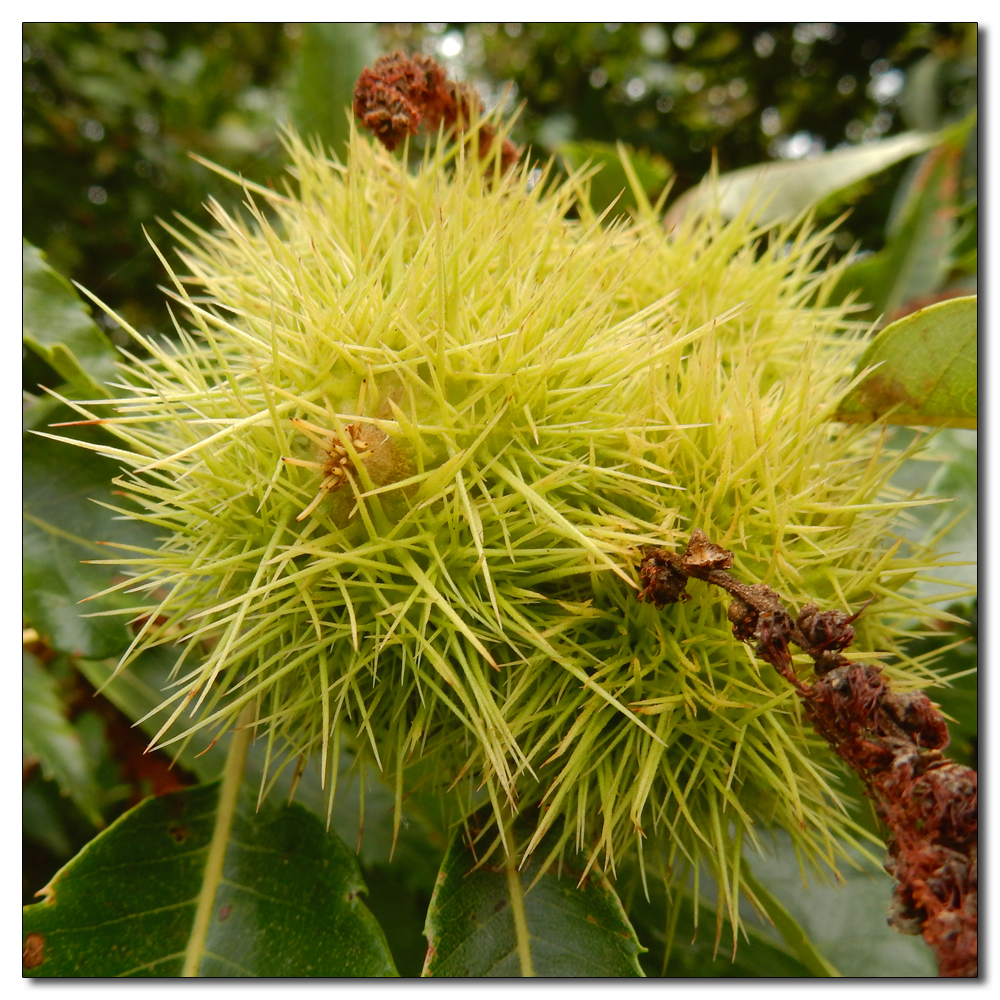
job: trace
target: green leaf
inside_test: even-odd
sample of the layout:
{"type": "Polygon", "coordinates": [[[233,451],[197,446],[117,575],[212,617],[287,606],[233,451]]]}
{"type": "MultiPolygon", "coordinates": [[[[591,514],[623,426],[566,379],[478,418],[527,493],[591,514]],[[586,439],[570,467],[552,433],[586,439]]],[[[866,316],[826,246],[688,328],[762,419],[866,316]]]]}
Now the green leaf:
{"type": "Polygon", "coordinates": [[[55,650],[71,655],[94,657],[112,656],[123,652],[132,637],[123,621],[112,618],[84,618],[84,613],[110,607],[112,602],[96,602],[89,608],[78,607],[79,602],[100,590],[109,576],[92,567],[81,565],[81,558],[97,555],[81,536],[64,534],[54,524],[27,515],[23,528],[23,564],[24,612],[31,623],[55,650]]]}
{"type": "Polygon", "coordinates": [[[69,282],[46,262],[42,251],[24,240],[23,248],[23,338],[25,343],[68,382],[106,396],[112,395],[105,385],[106,381],[113,380],[117,373],[115,348],[90,317],[89,311],[69,282]]]}
{"type": "Polygon", "coordinates": [[[97,797],[97,787],[88,756],[78,733],[64,712],[58,693],[56,680],[31,653],[22,650],[22,741],[26,755],[37,757],[44,776],[56,782],[63,794],[69,796],[96,827],[103,825],[97,797]]]}
{"type": "Polygon", "coordinates": [[[833,301],[841,301],[852,291],[858,290],[858,301],[867,305],[866,315],[873,319],[881,315],[892,316],[907,304],[933,294],[942,287],[954,265],[951,255],[959,231],[956,204],[962,147],[943,143],[921,160],[903,185],[887,229],[887,243],[883,250],[859,261],[847,269],[838,282],[833,294],[833,301]]]}
{"type": "Polygon", "coordinates": [[[954,268],[966,275],[976,275],[978,272],[978,248],[973,248],[955,259],[954,264],[954,268]]]}
{"type": "MultiPolygon", "coordinates": [[[[404,856],[398,850],[393,863],[361,867],[369,892],[366,903],[382,928],[401,977],[416,978],[420,976],[426,954],[426,940],[423,933],[427,909],[433,893],[436,865],[428,879],[423,870],[424,858],[417,858],[415,867],[412,856],[404,856]]],[[[430,858],[440,860],[442,852],[432,849],[427,852],[430,858]]]]}
{"type": "Polygon", "coordinates": [[[301,42],[295,65],[290,95],[292,120],[300,133],[306,137],[316,136],[336,155],[342,157],[349,130],[347,112],[352,107],[355,82],[362,70],[373,62],[379,54],[374,23],[308,23],[303,25],[301,42]]]}
{"type": "Polygon", "coordinates": [[[92,841],[49,884],[44,902],[24,908],[25,952],[30,958],[24,975],[35,977],[167,977],[180,975],[186,964],[203,977],[301,977],[391,976],[396,974],[381,929],[358,896],[365,890],[355,858],[336,835],[326,833],[320,820],[303,807],[265,804],[255,815],[255,798],[244,784],[230,824],[220,808],[220,785],[211,783],[143,801],[92,841]],[[213,837],[224,842],[224,859],[218,873],[208,864],[213,837]],[[212,895],[208,925],[199,932],[195,917],[206,894],[212,895]]]}
{"type": "Polygon", "coordinates": [[[691,892],[683,891],[669,901],[660,881],[649,878],[650,900],[646,900],[640,886],[625,907],[640,940],[649,950],[639,959],[647,976],[674,978],[809,978],[813,973],[782,946],[768,939],[756,928],[745,923],[735,955],[723,944],[716,949],[715,942],[716,913],[707,906],[699,904],[697,918],[691,892]]]}
{"type": "Polygon", "coordinates": [[[741,878],[748,891],[753,893],[765,916],[771,921],[793,953],[815,977],[839,977],[840,973],[817,949],[806,932],[794,917],[762,883],[756,879],[749,865],[744,857],[741,864],[741,878]]]}
{"type": "MultiPolygon", "coordinates": [[[[908,520],[900,525],[900,533],[918,546],[936,538],[935,550],[947,558],[949,565],[935,576],[914,581],[922,595],[953,594],[956,584],[974,590],[978,582],[978,431],[944,427],[935,434],[932,444],[919,456],[905,460],[893,476],[890,485],[905,494],[942,497],[948,502],[912,508],[908,520]]],[[[906,427],[896,427],[888,441],[893,450],[904,451],[925,431],[906,427]]],[[[914,656],[915,646],[907,650],[914,656]]]]}
{"type": "Polygon", "coordinates": [[[807,160],[774,162],[733,171],[714,178],[710,174],[700,185],[681,196],[668,211],[665,222],[668,228],[675,226],[687,212],[702,210],[716,203],[723,218],[732,219],[749,206],[762,226],[792,219],[813,204],[934,145],[939,139],[935,134],[909,132],[892,138],[822,154],[807,160]]]}
{"type": "Polygon", "coordinates": [[[932,687],[930,695],[949,719],[948,726],[950,741],[946,753],[949,758],[967,767],[978,769],[978,678],[974,656],[966,658],[973,661],[967,665],[972,671],[948,682],[946,686],[932,687]]]}
{"type": "Polygon", "coordinates": [[[926,130],[937,128],[942,124],[941,108],[942,72],[946,62],[939,54],[931,52],[908,69],[906,76],[906,83],[900,103],[900,111],[907,124],[912,128],[926,130]]]}
{"type": "Polygon", "coordinates": [[[882,330],[869,346],[858,363],[857,374],[877,365],[841,402],[835,419],[850,422],[871,422],[883,419],[892,424],[945,426],[975,428],[977,417],[977,296],[966,296],[935,304],[906,316],[882,330]]]}
{"type": "Polygon", "coordinates": [[[643,976],[637,957],[642,948],[615,892],[602,874],[592,871],[579,887],[580,872],[563,865],[560,873],[554,867],[532,884],[539,871],[541,847],[520,873],[512,863],[476,868],[477,860],[458,833],[445,856],[428,912],[425,932],[429,945],[423,975],[435,977],[515,977],[527,974],[546,977],[632,977],[643,976]]]}
{"type": "Polygon", "coordinates": [[[889,244],[887,250],[894,282],[882,308],[889,317],[912,300],[935,293],[942,287],[953,265],[950,252],[958,229],[956,206],[960,163],[962,152],[961,147],[941,145],[926,155],[921,162],[903,204],[900,218],[888,226],[889,244]]]}
{"type": "MultiPolygon", "coordinates": [[[[879,865],[852,852],[859,866],[855,869],[843,861],[839,865],[843,881],[838,885],[824,884],[811,874],[808,885],[804,884],[800,861],[785,833],[775,833],[775,852],[762,857],[755,854],[750,860],[753,876],[799,925],[820,954],[834,965],[843,977],[924,977],[937,975],[933,954],[922,938],[902,935],[888,927],[886,914],[893,888],[892,880],[879,865]]],[[[772,927],[760,925],[766,933],[775,933],[772,927]]]]}
{"type": "MultiPolygon", "coordinates": [[[[617,145],[595,141],[578,141],[561,144],[558,150],[570,171],[575,170],[588,163],[601,169],[589,180],[590,205],[596,214],[600,214],[618,197],[613,215],[623,215],[639,206],[617,145]]],[[[663,158],[626,146],[628,159],[645,196],[654,202],[671,176],[671,167],[663,158]]]]}
{"type": "MultiPolygon", "coordinates": [[[[128,502],[112,493],[111,479],[120,471],[114,462],[87,451],[29,433],[24,442],[22,474],[24,611],[30,622],[57,651],[94,659],[118,655],[126,649],[132,637],[123,617],[84,618],[86,614],[134,604],[132,597],[110,596],[79,606],[79,602],[108,587],[114,573],[114,567],[81,564],[85,560],[114,558],[116,550],[99,543],[110,542],[154,546],[155,529],[147,525],[120,519],[116,514],[92,501],[99,500],[122,507],[128,502]]],[[[71,420],[75,414],[67,408],[49,409],[45,405],[46,419],[71,420]]],[[[71,436],[92,440],[99,431],[70,427],[71,436]]]]}
{"type": "Polygon", "coordinates": [[[893,280],[889,256],[886,251],[857,255],[843,271],[831,295],[831,301],[840,304],[853,292],[858,318],[866,318],[873,321],[884,313],[884,305],[892,289],[893,280]]]}
{"type": "MultiPolygon", "coordinates": [[[[381,924],[400,975],[419,976],[427,947],[423,934],[425,917],[447,838],[428,822],[418,805],[422,797],[419,790],[407,796],[397,836],[394,826],[394,794],[375,767],[365,762],[363,807],[356,757],[346,744],[341,748],[338,787],[330,817],[330,828],[353,848],[358,845],[358,856],[369,891],[367,906],[381,924]]],[[[114,661],[79,661],[77,665],[91,683],[132,720],[139,720],[162,704],[177,650],[157,647],[144,653],[125,670],[113,677],[114,661]]],[[[206,782],[220,777],[225,761],[225,740],[211,746],[211,734],[201,729],[178,754],[180,764],[206,782]]],[[[315,761],[309,763],[296,784],[294,800],[327,823],[327,790],[321,788],[315,761]]],[[[259,788],[265,763],[266,740],[250,744],[243,779],[250,788],[259,788]]],[[[285,767],[268,795],[271,801],[288,801],[294,769],[285,767]]],[[[170,709],[163,709],[142,723],[142,729],[152,738],[169,716],[170,709]]],[[[176,752],[180,744],[169,747],[167,752],[176,752]]]]}
{"type": "MultiPolygon", "coordinates": [[[[43,779],[40,774],[31,774],[24,785],[22,793],[22,841],[26,848],[30,845],[41,849],[61,861],[68,860],[75,851],[72,845],[73,832],[65,814],[67,810],[67,802],[56,785],[43,779]]],[[[30,891],[28,868],[32,860],[29,850],[23,850],[22,881],[26,891],[30,891]]],[[[89,824],[86,839],[93,835],[93,826],[89,824]]],[[[36,880],[34,884],[38,885],[40,880],[36,880]]]]}

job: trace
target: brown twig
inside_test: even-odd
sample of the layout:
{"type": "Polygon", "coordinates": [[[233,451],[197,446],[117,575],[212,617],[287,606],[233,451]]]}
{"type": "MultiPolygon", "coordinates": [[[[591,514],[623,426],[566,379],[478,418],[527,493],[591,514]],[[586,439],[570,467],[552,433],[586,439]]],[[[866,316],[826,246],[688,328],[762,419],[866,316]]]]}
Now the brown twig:
{"type": "MultiPolygon", "coordinates": [[[[443,123],[446,128],[468,129],[474,116],[482,113],[482,104],[477,94],[467,86],[447,80],[444,69],[431,58],[418,54],[411,57],[399,51],[376,60],[373,66],[362,71],[356,83],[353,106],[355,116],[392,152],[407,135],[416,135],[420,124],[433,131],[443,123]]],[[[488,121],[479,126],[479,154],[482,159],[490,155],[496,135],[496,128],[488,121]]],[[[509,139],[504,139],[500,149],[501,169],[504,173],[520,156],[518,149],[509,139]]]]}
{"type": "Polygon", "coordinates": [[[861,778],[880,818],[888,829],[886,869],[897,881],[889,912],[889,924],[902,933],[921,934],[935,952],[940,976],[977,977],[978,880],[977,863],[978,825],[977,773],[942,756],[949,739],[945,718],[923,692],[904,694],[890,691],[877,666],[853,662],[841,654],[856,637],[851,625],[863,608],[851,616],[839,611],[821,612],[814,603],[805,605],[794,620],[776,593],[764,584],[745,585],[730,574],[734,554],[711,542],[702,530],[695,529],[682,556],[657,548],[646,550],[639,569],[643,588],[638,598],[661,607],[690,599],[685,586],[692,577],[723,588],[734,598],[727,613],[737,639],[755,644],[755,653],[773,666],[792,685],[804,703],[806,717],[832,748],[861,778]],[[813,658],[817,679],[810,685],[795,674],[789,646],[793,643],[813,658]]]}

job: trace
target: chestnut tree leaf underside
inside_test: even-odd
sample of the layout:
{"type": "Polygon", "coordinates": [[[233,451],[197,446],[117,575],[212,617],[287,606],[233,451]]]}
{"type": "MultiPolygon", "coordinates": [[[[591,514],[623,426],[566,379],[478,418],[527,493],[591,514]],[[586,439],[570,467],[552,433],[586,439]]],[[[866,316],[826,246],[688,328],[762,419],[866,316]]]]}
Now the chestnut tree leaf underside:
{"type": "Polygon", "coordinates": [[[668,211],[665,220],[667,228],[673,228],[687,212],[704,210],[715,203],[723,218],[732,219],[748,206],[762,225],[791,220],[810,206],[846,188],[934,145],[940,138],[935,134],[909,132],[867,144],[829,151],[808,159],[771,162],[739,169],[716,177],[709,176],[675,201],[668,211]]]}

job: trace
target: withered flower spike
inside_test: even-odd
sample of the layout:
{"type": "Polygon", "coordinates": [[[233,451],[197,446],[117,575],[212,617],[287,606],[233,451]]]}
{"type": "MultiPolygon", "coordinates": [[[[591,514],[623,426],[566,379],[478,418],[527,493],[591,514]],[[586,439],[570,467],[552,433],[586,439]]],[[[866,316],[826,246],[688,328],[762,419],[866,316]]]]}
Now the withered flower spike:
{"type": "Polygon", "coordinates": [[[391,151],[408,135],[415,135],[422,120],[427,117],[430,126],[435,128],[442,114],[435,114],[446,99],[444,70],[432,61],[419,56],[412,59],[398,51],[390,55],[379,58],[371,68],[364,69],[356,82],[353,107],[355,116],[391,151]]]}
{"type": "MultiPolygon", "coordinates": [[[[856,634],[851,625],[875,598],[871,598],[850,617],[843,612],[836,610],[821,612],[815,604],[809,603],[802,608],[797,619],[797,625],[808,645],[804,647],[817,662],[817,670],[821,673],[818,654],[825,652],[838,652],[848,647],[854,640],[856,634]]],[[[824,666],[829,669],[836,665],[835,658],[824,658],[824,666]]]]}
{"type": "Polygon", "coordinates": [[[794,622],[777,594],[764,584],[745,585],[728,573],[734,554],[711,542],[702,530],[695,529],[682,557],[661,549],[647,549],[640,565],[641,600],[648,599],[658,607],[687,598],[686,579],[692,576],[724,589],[734,598],[726,612],[737,640],[756,643],[755,652],[791,683],[805,704],[805,716],[836,753],[861,777],[878,815],[889,831],[886,870],[898,881],[888,912],[888,924],[903,933],[921,934],[935,952],[941,976],[974,978],[978,973],[978,801],[977,772],[941,757],[949,737],[944,717],[923,692],[892,693],[877,666],[853,662],[840,654],[855,640],[854,622],[870,601],[852,615],[836,610],[821,612],[814,603],[805,604],[794,622]],[[789,643],[799,646],[813,659],[817,679],[809,686],[795,675],[789,643]]]}
{"type": "MultiPolygon", "coordinates": [[[[445,70],[431,58],[420,54],[410,57],[401,51],[381,57],[359,75],[354,92],[353,111],[361,124],[375,135],[389,151],[393,151],[408,135],[416,135],[422,122],[428,131],[435,132],[442,123],[447,129],[457,124],[460,130],[467,129],[472,119],[483,110],[478,94],[467,85],[447,80],[445,70]]],[[[495,127],[487,122],[480,125],[480,159],[491,155],[496,137],[495,127]]],[[[519,157],[519,151],[509,139],[505,139],[500,148],[501,171],[505,172],[519,157]]]]}
{"type": "Polygon", "coordinates": [[[640,567],[640,579],[644,586],[637,596],[640,601],[648,601],[661,609],[667,604],[690,600],[690,595],[685,591],[687,576],[675,566],[676,556],[662,549],[653,548],[646,551],[640,567]]]}
{"type": "Polygon", "coordinates": [[[693,572],[700,570],[727,570],[734,564],[734,553],[724,549],[720,546],[711,542],[706,534],[699,529],[693,529],[687,548],[682,557],[685,568],[693,572]]]}
{"type": "Polygon", "coordinates": [[[767,611],[760,615],[756,632],[758,641],[755,650],[757,655],[769,662],[785,677],[792,672],[792,656],[789,646],[792,636],[793,623],[789,614],[783,608],[767,611]]]}
{"type": "Polygon", "coordinates": [[[754,641],[759,618],[757,610],[735,597],[727,610],[727,616],[733,627],[733,634],[739,640],[748,643],[754,641]]]}

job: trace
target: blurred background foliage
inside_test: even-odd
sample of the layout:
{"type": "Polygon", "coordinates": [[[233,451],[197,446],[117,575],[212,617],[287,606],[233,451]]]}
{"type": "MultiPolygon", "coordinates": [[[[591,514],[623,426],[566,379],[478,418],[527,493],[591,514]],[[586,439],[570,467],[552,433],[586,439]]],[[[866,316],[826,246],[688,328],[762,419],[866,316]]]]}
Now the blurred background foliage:
{"type": "MultiPolygon", "coordinates": [[[[87,287],[144,334],[172,329],[159,285],[165,275],[142,230],[167,249],[171,242],[155,222],[179,214],[204,223],[203,203],[211,196],[233,209],[241,191],[187,155],[191,151],[259,184],[283,185],[282,125],[289,121],[339,152],[347,134],[346,107],[357,73],[378,55],[400,49],[426,53],[478,88],[487,107],[520,112],[511,135],[541,162],[555,155],[557,168],[590,160],[606,164],[590,191],[596,208],[609,203],[626,183],[613,146],[623,141],[651,199],[671,183],[668,205],[703,178],[715,156],[721,173],[769,162],[807,162],[825,151],[861,146],[913,129],[936,132],[966,121],[933,149],[840,192],[819,208],[821,220],[851,209],[831,252],[853,258],[839,295],[858,290],[870,316],[896,315],[946,295],[975,292],[978,236],[976,128],[968,124],[977,104],[977,29],[975,24],[800,24],[564,24],[497,23],[353,24],[24,23],[23,28],[23,233],[57,271],[87,287]]],[[[159,752],[149,754],[126,701],[95,697],[91,681],[107,675],[115,662],[95,631],[84,643],[59,626],[80,596],[95,589],[80,571],[77,541],[114,536],[117,527],[91,524],[94,497],[110,478],[75,452],[67,461],[39,438],[27,438],[26,508],[37,519],[58,508],[79,531],[59,544],[36,523],[26,534],[25,571],[48,581],[25,605],[24,903],[102,827],[144,796],[198,780],[159,752]],[[56,486],[46,470],[66,462],[56,486]]],[[[428,862],[400,867],[362,858],[370,905],[385,928],[401,974],[417,974],[423,957],[422,923],[443,843],[416,831],[413,855],[428,862]]],[[[925,630],[915,642],[914,655],[941,650],[940,669],[965,676],[934,696],[955,720],[953,754],[964,763],[976,763],[975,602],[948,607],[973,625],[925,630]]],[[[764,941],[741,951],[741,965],[725,968],[682,935],[672,956],[663,947],[658,914],[629,911],[648,952],[647,971],[683,975],[796,975],[802,972],[764,941]]],[[[43,337],[29,338],[23,359],[28,429],[68,416],[39,395],[39,385],[65,388],[70,378],[43,337]]],[[[961,553],[975,552],[975,432],[954,431],[941,437],[954,454],[938,475],[971,509],[961,553]]],[[[66,303],[78,358],[105,338],[123,348],[130,338],[97,308],[91,329],[78,304],[66,303]]]]}
{"type": "Polygon", "coordinates": [[[47,254],[50,263],[59,271],[82,283],[143,330],[168,328],[161,295],[155,290],[163,275],[141,230],[175,211],[199,216],[199,206],[212,194],[229,199],[231,186],[188,157],[190,150],[260,181],[280,174],[283,157],[275,125],[287,115],[284,83],[292,57],[291,40],[281,24],[85,24],[27,23],[23,25],[23,192],[24,236],[47,254]]]}
{"type": "MultiPolygon", "coordinates": [[[[170,328],[157,285],[163,274],[141,231],[144,226],[159,239],[156,216],[204,218],[200,205],[211,195],[232,204],[240,195],[225,181],[187,156],[193,151],[259,183],[282,184],[281,123],[289,119],[338,148],[347,133],[343,112],[359,70],[382,51],[424,51],[479,88],[488,106],[523,107],[512,134],[541,158],[560,151],[573,164],[589,156],[609,158],[595,143],[624,142],[637,152],[637,167],[655,195],[671,177],[673,199],[702,178],[716,154],[721,172],[772,160],[808,158],[824,150],[870,142],[910,128],[932,130],[962,118],[977,102],[977,37],[975,25],[883,23],[713,24],[353,24],[24,23],[23,32],[24,237],[44,251],[54,268],[85,285],[142,331],[170,328]]],[[[853,215],[837,236],[836,250],[880,251],[886,243],[886,223],[910,166],[903,162],[837,200],[828,215],[855,201],[853,215]]],[[[975,253],[975,138],[963,150],[960,181],[966,233],[959,256],[975,253]]],[[[97,317],[121,347],[126,339],[109,319],[97,317]]],[[[610,176],[604,179],[609,200],[619,190],[610,176]]]]}

